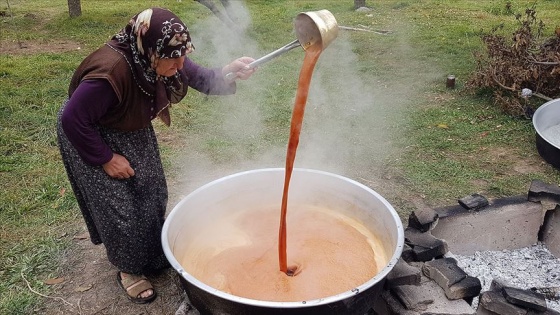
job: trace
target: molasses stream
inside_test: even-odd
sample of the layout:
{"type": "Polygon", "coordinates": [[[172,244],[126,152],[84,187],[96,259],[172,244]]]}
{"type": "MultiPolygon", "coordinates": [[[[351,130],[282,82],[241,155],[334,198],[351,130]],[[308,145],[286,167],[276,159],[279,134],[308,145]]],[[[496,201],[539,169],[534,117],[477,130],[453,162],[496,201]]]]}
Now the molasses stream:
{"type": "MultiPolygon", "coordinates": [[[[286,225],[287,207],[289,186],[301,130],[312,74],[317,61],[321,53],[338,35],[338,25],[333,15],[327,10],[322,10],[318,11],[302,13],[297,16],[294,25],[296,34],[298,39],[265,56],[254,61],[247,66],[249,68],[254,68],[287,52],[296,47],[301,46],[305,51],[305,55],[298,82],[298,87],[291,120],[291,126],[286,158],[284,186],[281,207],[278,247],[280,271],[284,272],[289,276],[294,276],[301,271],[296,264],[288,267],[287,262],[287,244],[286,225]]],[[[235,77],[235,73],[227,73],[226,78],[231,79],[235,77]]]]}
{"type": "MultiPolygon", "coordinates": [[[[298,86],[292,116],[290,134],[287,150],[285,169],[285,176],[283,194],[281,206],[281,211],[279,233],[279,246],[278,244],[280,270],[290,276],[295,276],[301,271],[296,264],[288,267],[287,260],[287,241],[286,222],[289,186],[292,173],[304,115],[312,74],[317,61],[322,51],[330,42],[323,41],[320,31],[319,34],[311,34],[311,40],[306,43],[307,47],[298,82],[298,86]]],[[[296,19],[296,33],[301,34],[308,29],[302,29],[309,23],[302,23],[301,18],[299,24],[296,19]]],[[[328,31],[336,35],[337,29],[336,22],[332,16],[334,22],[328,31]]],[[[333,16],[326,12],[320,12],[324,15],[333,16]]],[[[316,21],[313,25],[318,25],[316,21]]],[[[303,16],[308,17],[308,15],[303,16]]]]}

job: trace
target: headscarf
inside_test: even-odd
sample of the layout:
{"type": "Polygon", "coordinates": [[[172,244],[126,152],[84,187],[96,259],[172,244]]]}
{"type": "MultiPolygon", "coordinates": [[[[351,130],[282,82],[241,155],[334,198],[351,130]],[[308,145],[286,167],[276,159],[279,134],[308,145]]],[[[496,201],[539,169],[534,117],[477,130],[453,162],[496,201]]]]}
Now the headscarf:
{"type": "Polygon", "coordinates": [[[162,58],[177,58],[185,55],[194,49],[187,26],[173,13],[167,9],[157,8],[151,8],[143,11],[134,16],[124,28],[115,35],[107,44],[114,49],[120,52],[127,60],[132,69],[134,82],[148,95],[155,98],[156,113],[166,124],[170,125],[169,107],[171,103],[177,103],[186,95],[187,87],[185,83],[187,78],[179,71],[173,76],[169,77],[158,76],[155,70],[158,60],[162,58]]]}

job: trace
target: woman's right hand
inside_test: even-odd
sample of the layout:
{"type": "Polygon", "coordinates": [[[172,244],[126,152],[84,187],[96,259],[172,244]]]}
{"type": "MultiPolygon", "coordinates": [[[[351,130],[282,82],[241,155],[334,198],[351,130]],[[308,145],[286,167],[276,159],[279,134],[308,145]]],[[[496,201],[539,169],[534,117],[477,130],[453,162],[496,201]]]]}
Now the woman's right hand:
{"type": "Polygon", "coordinates": [[[126,179],[131,177],[135,174],[134,170],[130,166],[128,160],[123,156],[113,152],[113,156],[110,161],[102,165],[104,170],[110,177],[118,179],[126,179]]]}

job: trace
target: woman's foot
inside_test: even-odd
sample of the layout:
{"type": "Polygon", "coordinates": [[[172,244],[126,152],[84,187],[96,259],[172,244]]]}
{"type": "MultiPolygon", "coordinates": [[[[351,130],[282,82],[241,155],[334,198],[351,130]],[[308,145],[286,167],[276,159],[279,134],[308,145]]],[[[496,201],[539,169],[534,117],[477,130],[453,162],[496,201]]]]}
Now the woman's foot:
{"type": "Polygon", "coordinates": [[[135,303],[142,304],[151,302],[155,299],[157,295],[153,287],[146,277],[142,275],[137,275],[125,273],[119,271],[117,274],[117,281],[120,287],[126,292],[128,297],[131,301],[135,303]]]}

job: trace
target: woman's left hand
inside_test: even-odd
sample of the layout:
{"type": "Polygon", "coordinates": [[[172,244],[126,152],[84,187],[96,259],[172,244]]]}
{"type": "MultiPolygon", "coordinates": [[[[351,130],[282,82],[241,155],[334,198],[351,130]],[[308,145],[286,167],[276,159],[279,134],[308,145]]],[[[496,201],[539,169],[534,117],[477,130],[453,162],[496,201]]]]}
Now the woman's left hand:
{"type": "MultiPolygon", "coordinates": [[[[222,74],[226,77],[229,73],[233,73],[233,79],[232,81],[238,78],[242,80],[246,80],[255,72],[256,68],[249,68],[248,65],[255,60],[253,58],[244,56],[236,59],[227,65],[222,68],[222,74]]],[[[225,78],[228,79],[230,78],[225,78]]]]}

